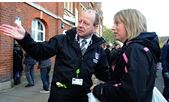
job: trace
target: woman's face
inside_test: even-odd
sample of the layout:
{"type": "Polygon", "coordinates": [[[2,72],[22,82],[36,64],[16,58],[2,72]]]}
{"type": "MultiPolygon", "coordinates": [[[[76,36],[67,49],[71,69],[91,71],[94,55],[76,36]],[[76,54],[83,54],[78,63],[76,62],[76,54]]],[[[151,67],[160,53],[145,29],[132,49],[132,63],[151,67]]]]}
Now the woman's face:
{"type": "Polygon", "coordinates": [[[112,28],[112,32],[114,33],[115,37],[115,39],[121,41],[121,42],[125,42],[128,38],[128,36],[127,32],[125,28],[125,26],[121,21],[118,16],[117,18],[116,16],[113,27],[112,28]]]}

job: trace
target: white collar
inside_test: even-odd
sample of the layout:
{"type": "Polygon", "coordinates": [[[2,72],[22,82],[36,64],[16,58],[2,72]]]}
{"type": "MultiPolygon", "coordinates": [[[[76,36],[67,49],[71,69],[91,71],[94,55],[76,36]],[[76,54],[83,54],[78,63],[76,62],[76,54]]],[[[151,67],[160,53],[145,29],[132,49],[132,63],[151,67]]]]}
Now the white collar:
{"type": "MultiPolygon", "coordinates": [[[[83,39],[84,38],[78,38],[78,34],[75,35],[75,40],[78,41],[79,44],[83,39]]],[[[92,36],[84,40],[88,41],[87,42],[87,45],[91,44],[92,42],[91,38],[92,40],[92,36]]]]}
{"type": "MultiPolygon", "coordinates": [[[[84,40],[88,41],[87,42],[88,44],[91,40],[91,37],[84,40]]],[[[84,38],[79,38],[79,42],[81,42],[83,39],[84,38]]]]}

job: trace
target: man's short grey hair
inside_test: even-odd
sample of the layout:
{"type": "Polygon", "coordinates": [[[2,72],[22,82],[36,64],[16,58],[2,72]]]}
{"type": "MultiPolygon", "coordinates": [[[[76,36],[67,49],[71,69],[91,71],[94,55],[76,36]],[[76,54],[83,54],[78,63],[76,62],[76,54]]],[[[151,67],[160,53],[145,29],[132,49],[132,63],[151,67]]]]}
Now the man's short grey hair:
{"type": "Polygon", "coordinates": [[[94,14],[95,14],[95,17],[93,25],[96,26],[100,25],[99,24],[99,15],[96,11],[92,9],[89,9],[85,11],[85,13],[94,14]]]}

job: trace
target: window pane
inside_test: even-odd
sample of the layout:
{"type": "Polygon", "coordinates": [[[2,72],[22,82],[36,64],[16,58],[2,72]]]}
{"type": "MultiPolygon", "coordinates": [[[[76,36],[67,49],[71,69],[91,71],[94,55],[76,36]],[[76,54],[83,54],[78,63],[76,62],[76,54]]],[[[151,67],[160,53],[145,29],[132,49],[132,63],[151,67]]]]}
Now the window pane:
{"type": "Polygon", "coordinates": [[[42,22],[38,22],[38,30],[43,31],[43,27],[41,23],[42,22]]]}
{"type": "Polygon", "coordinates": [[[32,35],[31,35],[34,40],[36,40],[35,37],[35,32],[36,31],[32,30],[32,35]]]}
{"type": "Polygon", "coordinates": [[[32,22],[32,29],[35,29],[36,25],[36,21],[34,19],[32,22]]]}
{"type": "Polygon", "coordinates": [[[42,32],[38,32],[38,38],[36,38],[40,41],[43,41],[43,33],[42,32]]]}
{"type": "Polygon", "coordinates": [[[34,19],[32,22],[32,38],[36,41],[40,42],[45,40],[45,28],[43,27],[45,27],[43,23],[44,22],[42,22],[38,19],[34,19]]]}

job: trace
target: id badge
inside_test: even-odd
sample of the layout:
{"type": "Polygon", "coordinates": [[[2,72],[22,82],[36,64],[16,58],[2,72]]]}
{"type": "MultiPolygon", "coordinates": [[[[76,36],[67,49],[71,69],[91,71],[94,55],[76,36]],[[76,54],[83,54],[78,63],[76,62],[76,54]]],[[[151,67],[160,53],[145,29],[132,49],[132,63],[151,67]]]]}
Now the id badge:
{"type": "Polygon", "coordinates": [[[82,86],[83,84],[83,79],[73,78],[72,79],[72,85],[78,85],[82,86]]]}

